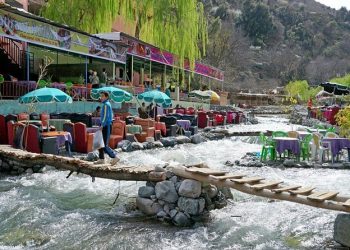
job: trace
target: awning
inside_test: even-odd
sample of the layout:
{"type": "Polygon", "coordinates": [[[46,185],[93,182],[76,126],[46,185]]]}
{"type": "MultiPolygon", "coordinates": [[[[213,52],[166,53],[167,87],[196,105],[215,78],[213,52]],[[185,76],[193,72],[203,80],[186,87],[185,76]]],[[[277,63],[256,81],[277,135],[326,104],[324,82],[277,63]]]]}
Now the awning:
{"type": "Polygon", "coordinates": [[[12,7],[6,4],[0,4],[0,28],[0,36],[8,37],[8,38],[30,43],[42,46],[78,54],[124,64],[126,63],[126,55],[128,46],[124,44],[117,44],[89,34],[68,26],[59,24],[52,21],[32,14],[20,9],[12,7]]]}
{"type": "Polygon", "coordinates": [[[350,92],[350,91],[349,87],[346,86],[341,84],[328,82],[325,82],[320,84],[320,86],[324,88],[324,91],[326,91],[330,93],[332,93],[336,95],[348,95],[350,92]]]}

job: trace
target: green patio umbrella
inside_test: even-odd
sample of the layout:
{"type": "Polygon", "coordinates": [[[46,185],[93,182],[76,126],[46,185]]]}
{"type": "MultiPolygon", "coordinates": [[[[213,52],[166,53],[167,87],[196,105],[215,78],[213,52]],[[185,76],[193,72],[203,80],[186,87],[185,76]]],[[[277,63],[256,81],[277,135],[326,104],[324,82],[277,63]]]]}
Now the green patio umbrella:
{"type": "Polygon", "coordinates": [[[163,106],[161,107],[169,107],[172,103],[172,101],[169,96],[162,92],[157,90],[151,90],[138,95],[137,99],[147,102],[151,103],[152,102],[158,104],[163,106]]]}
{"type": "Polygon", "coordinates": [[[72,98],[64,92],[56,88],[49,88],[45,87],[43,88],[37,89],[28,93],[23,96],[19,98],[19,102],[22,103],[33,103],[38,102],[42,103],[55,102],[63,102],[72,103],[72,98]]]}
{"type": "Polygon", "coordinates": [[[130,93],[122,89],[109,86],[111,87],[104,87],[96,89],[92,89],[91,94],[91,98],[95,100],[97,100],[100,98],[100,94],[101,92],[105,92],[109,93],[110,99],[115,102],[120,103],[124,102],[131,101],[133,97],[130,93]]]}

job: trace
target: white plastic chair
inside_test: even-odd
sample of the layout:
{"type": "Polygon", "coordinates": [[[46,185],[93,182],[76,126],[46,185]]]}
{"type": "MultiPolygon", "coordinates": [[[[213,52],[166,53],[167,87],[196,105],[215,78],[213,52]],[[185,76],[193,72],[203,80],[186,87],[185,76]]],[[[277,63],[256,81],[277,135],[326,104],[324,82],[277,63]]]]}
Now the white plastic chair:
{"type": "Polygon", "coordinates": [[[324,147],[323,143],[322,142],[322,135],[319,133],[313,133],[313,142],[311,146],[311,154],[313,159],[317,160],[318,157],[321,161],[321,163],[323,162],[324,158],[324,153],[327,152],[327,156],[329,161],[330,147],[330,145],[327,146],[329,147],[324,147]]]}

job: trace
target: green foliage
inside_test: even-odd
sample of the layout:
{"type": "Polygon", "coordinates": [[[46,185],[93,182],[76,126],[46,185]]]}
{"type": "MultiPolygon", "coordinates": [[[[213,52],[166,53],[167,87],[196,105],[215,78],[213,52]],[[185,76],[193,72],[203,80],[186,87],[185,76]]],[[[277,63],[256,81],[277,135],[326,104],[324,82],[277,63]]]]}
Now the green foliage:
{"type": "Polygon", "coordinates": [[[309,86],[308,82],[305,80],[301,80],[303,81],[294,81],[290,82],[286,85],[285,90],[288,94],[288,97],[292,99],[296,99],[300,101],[305,102],[310,98],[314,99],[317,93],[323,89],[319,87],[314,88],[309,86]]]}
{"type": "Polygon", "coordinates": [[[342,84],[348,86],[350,86],[350,73],[342,77],[336,78],[331,79],[330,82],[332,82],[342,84]]]}
{"type": "Polygon", "coordinates": [[[260,1],[256,3],[250,0],[246,0],[243,5],[242,13],[237,24],[242,27],[245,32],[247,36],[253,40],[253,44],[259,46],[264,45],[269,36],[270,36],[275,32],[275,28],[268,6],[261,2],[260,1]]]}
{"type": "Polygon", "coordinates": [[[350,106],[348,106],[343,109],[342,109],[337,113],[335,117],[340,129],[340,135],[345,137],[350,138],[350,106]]]}
{"type": "Polygon", "coordinates": [[[110,32],[113,24],[118,14],[122,16],[128,20],[136,23],[136,32],[135,36],[147,42],[155,45],[163,49],[171,51],[179,56],[178,65],[182,67],[184,58],[189,58],[192,67],[194,67],[194,61],[202,56],[205,52],[207,41],[207,22],[205,17],[203,4],[195,0],[73,0],[50,0],[42,10],[42,15],[57,22],[67,24],[90,33],[110,32]]]}
{"type": "Polygon", "coordinates": [[[5,79],[4,78],[2,74],[0,74],[0,84],[4,82],[5,79]]]}

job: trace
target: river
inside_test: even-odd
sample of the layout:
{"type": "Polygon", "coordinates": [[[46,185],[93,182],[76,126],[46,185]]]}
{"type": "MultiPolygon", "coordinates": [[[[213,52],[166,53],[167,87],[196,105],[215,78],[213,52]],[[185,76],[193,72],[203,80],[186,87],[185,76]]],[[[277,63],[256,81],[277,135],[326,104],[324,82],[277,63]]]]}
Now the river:
{"type": "MultiPolygon", "coordinates": [[[[283,201],[271,201],[267,199],[251,196],[234,191],[234,200],[224,209],[211,211],[211,217],[208,222],[196,224],[193,228],[178,228],[147,217],[134,210],[130,203],[136,195],[138,187],[145,183],[139,182],[121,182],[102,179],[97,179],[93,183],[89,177],[81,175],[73,175],[66,180],[67,173],[50,169],[43,173],[18,176],[0,176],[0,249],[280,249],[321,249],[332,245],[333,225],[337,212],[328,211],[283,201]],[[116,204],[112,204],[119,192],[116,204]]],[[[239,172],[284,181],[289,184],[302,184],[315,186],[327,190],[337,190],[344,194],[350,194],[349,176],[350,172],[346,170],[316,169],[277,169],[268,167],[256,168],[232,167],[225,166],[225,162],[238,160],[247,152],[259,152],[260,145],[246,143],[236,138],[207,142],[197,145],[180,145],[170,149],[159,149],[119,154],[123,162],[129,164],[161,164],[167,162],[171,164],[204,162],[213,168],[239,172]]],[[[239,125],[229,129],[237,131],[275,129],[292,129],[285,119],[278,117],[259,117],[260,125],[239,125]]]]}

